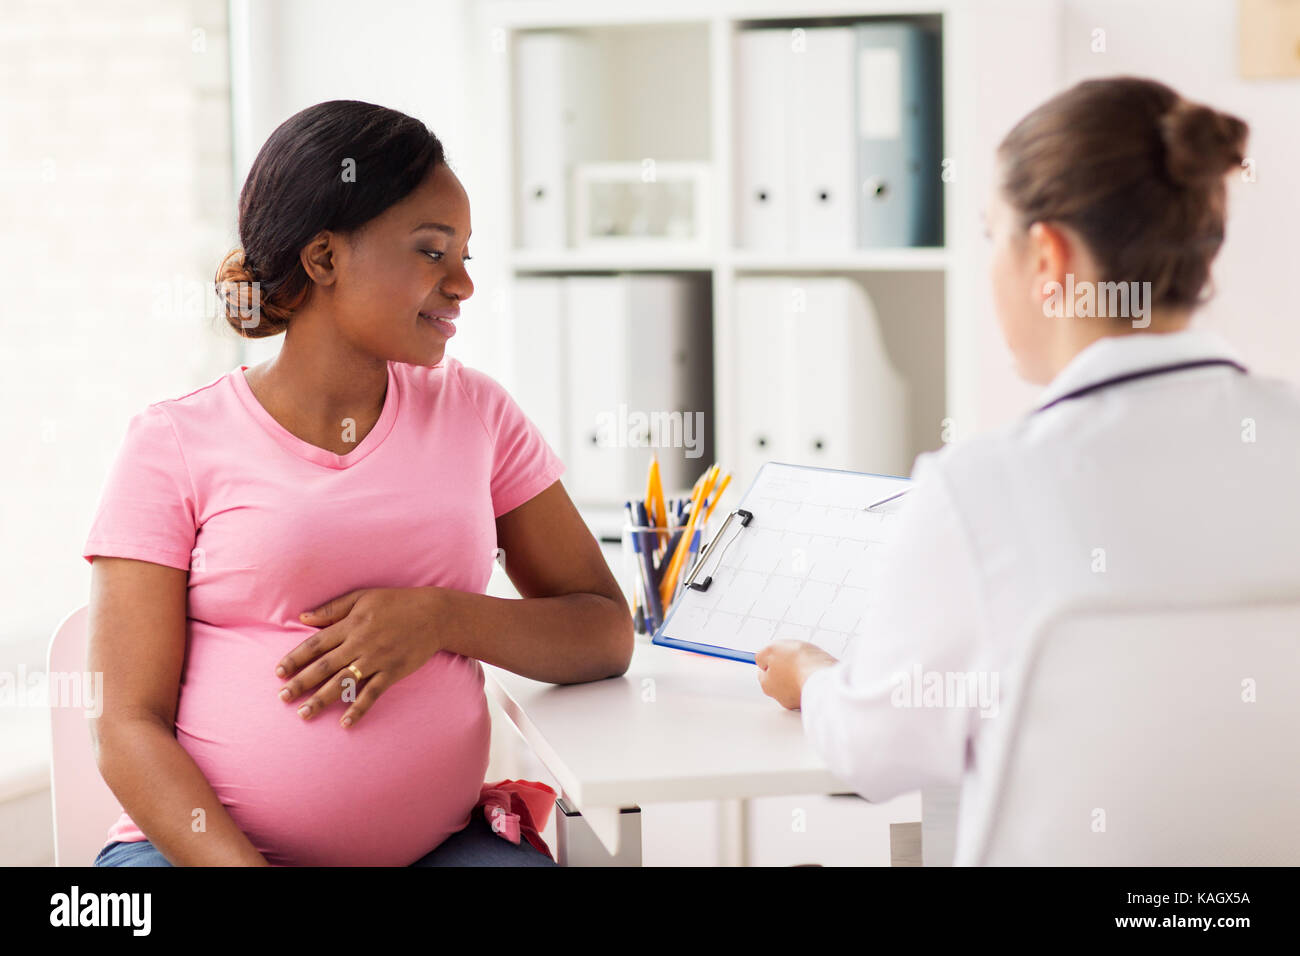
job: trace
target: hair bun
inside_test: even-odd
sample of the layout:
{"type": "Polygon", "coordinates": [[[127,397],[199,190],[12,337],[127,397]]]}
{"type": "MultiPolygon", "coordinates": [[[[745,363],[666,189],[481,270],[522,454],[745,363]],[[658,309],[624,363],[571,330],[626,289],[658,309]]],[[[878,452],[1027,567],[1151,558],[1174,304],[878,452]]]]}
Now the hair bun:
{"type": "Polygon", "coordinates": [[[1160,118],[1160,131],[1166,148],[1165,161],[1166,170],[1173,182],[1186,186],[1197,186],[1220,178],[1230,170],[1243,164],[1248,126],[1239,118],[1187,100],[1180,100],[1160,118]]]}
{"type": "Polygon", "coordinates": [[[224,309],[226,321],[242,336],[248,338],[259,338],[277,334],[285,330],[292,310],[282,308],[271,301],[262,290],[259,275],[249,266],[244,249],[237,247],[226,254],[219,265],[214,280],[217,296],[224,309]]]}
{"type": "Polygon", "coordinates": [[[240,247],[234,247],[222,260],[218,267],[214,281],[219,285],[224,282],[236,283],[256,281],[256,276],[247,263],[245,251],[240,247]]]}

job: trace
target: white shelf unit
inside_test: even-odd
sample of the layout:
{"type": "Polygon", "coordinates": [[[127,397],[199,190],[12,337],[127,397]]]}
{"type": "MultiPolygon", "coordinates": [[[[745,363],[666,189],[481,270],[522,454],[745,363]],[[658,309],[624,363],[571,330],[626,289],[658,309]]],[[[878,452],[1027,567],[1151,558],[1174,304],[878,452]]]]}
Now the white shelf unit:
{"type": "MultiPolygon", "coordinates": [[[[870,292],[882,318],[885,338],[906,345],[911,398],[923,398],[913,410],[913,444],[919,449],[939,446],[946,418],[960,437],[996,421],[999,382],[1009,374],[1005,355],[989,342],[996,332],[985,275],[989,251],[980,238],[980,209],[994,175],[993,148],[1002,132],[1062,81],[1062,0],[660,0],[652,4],[609,3],[605,0],[488,0],[474,7],[472,33],[488,52],[476,77],[488,106],[476,128],[483,163],[474,196],[476,231],[503,251],[497,275],[480,284],[507,283],[516,275],[619,271],[708,271],[712,277],[716,454],[724,465],[736,461],[733,291],[737,277],[768,274],[850,275],[870,292]],[[944,248],[856,250],[831,256],[789,256],[738,250],[734,246],[732,100],[734,35],[744,24],[874,16],[933,16],[942,23],[943,154],[955,162],[956,176],[944,186],[943,221],[944,248]],[[514,33],[538,29],[638,28],[654,24],[692,27],[707,34],[709,143],[706,157],[713,164],[713,247],[708,255],[624,257],[571,250],[547,253],[515,250],[511,47],[514,33]],[[907,320],[918,313],[931,318],[918,329],[907,320]]],[[[864,816],[855,802],[818,795],[754,800],[749,823],[752,865],[783,865],[795,862],[888,864],[889,823],[919,819],[922,799],[908,793],[864,816]],[[812,830],[791,836],[791,810],[825,806],[836,822],[827,841],[820,842],[812,830]]],[[[705,805],[649,807],[647,825],[660,818],[656,840],[665,864],[718,863],[716,822],[705,805]]],[[[952,847],[927,841],[921,848],[926,865],[950,864],[952,847]]],[[[619,519],[583,512],[595,532],[619,519]]],[[[618,544],[610,544],[611,560],[617,560],[618,544]]]]}
{"type": "Polygon", "coordinates": [[[847,276],[862,284],[875,303],[889,355],[904,377],[912,410],[908,456],[942,445],[945,420],[973,421],[972,390],[979,353],[973,346],[973,302],[980,293],[962,245],[952,246],[958,221],[974,222],[977,208],[961,180],[943,185],[945,247],[856,249],[820,254],[785,254],[736,249],[734,203],[734,46],[737,30],[761,26],[834,25],[872,18],[921,18],[940,27],[942,38],[943,156],[970,154],[974,144],[969,123],[963,123],[963,97],[974,95],[957,80],[971,42],[960,39],[972,27],[961,0],[783,3],[760,0],[666,0],[651,6],[553,0],[482,3],[479,26],[496,53],[484,75],[495,118],[482,135],[498,137],[493,192],[510,200],[496,202],[492,228],[506,231],[506,280],[520,275],[649,271],[709,272],[712,279],[713,367],[715,452],[724,467],[737,460],[735,344],[743,329],[733,309],[733,285],[740,276],[774,274],[847,276]],[[707,161],[712,165],[711,247],[706,254],[596,252],[577,249],[540,250],[516,248],[517,223],[512,61],[515,38],[521,31],[573,29],[603,39],[605,62],[613,72],[623,67],[614,60],[636,50],[637,33],[644,30],[649,54],[663,58],[652,71],[644,60],[628,64],[630,78],[602,77],[614,90],[636,90],[636,101],[618,109],[618,121],[631,129],[635,110],[651,102],[660,126],[641,135],[639,151],[629,137],[592,161],[633,160],[647,154],[661,159],[707,161]],[[708,85],[689,98],[669,82],[669,104],[653,102],[654,90],[643,90],[648,75],[703,77],[708,85]],[[661,119],[665,106],[682,120],[682,135],[672,135],[661,119]],[[672,36],[689,38],[681,43],[665,42],[672,36]],[[708,143],[700,143],[702,121],[708,143]]]}

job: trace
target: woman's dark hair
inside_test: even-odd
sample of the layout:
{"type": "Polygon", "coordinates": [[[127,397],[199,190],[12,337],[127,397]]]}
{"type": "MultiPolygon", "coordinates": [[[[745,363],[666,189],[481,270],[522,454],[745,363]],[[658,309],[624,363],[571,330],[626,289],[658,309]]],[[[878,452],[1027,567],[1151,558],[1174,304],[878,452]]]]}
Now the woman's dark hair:
{"type": "Polygon", "coordinates": [[[1227,173],[1243,164],[1248,125],[1239,118],[1184,99],[1167,85],[1146,78],[1120,77],[1084,81],[1055,96],[1023,118],[999,144],[1003,196],[1020,215],[1022,229],[1037,221],[1067,224],[1084,238],[1107,282],[1150,281],[1150,307],[1191,308],[1203,301],[1200,294],[1225,234],[1227,173]]]}
{"type": "Polygon", "coordinates": [[[442,143],[421,121],[393,109],[355,100],[332,100],[306,108],[283,122],[262,145],[240,192],[238,232],[242,246],[225,255],[214,278],[229,323],[242,337],[263,338],[286,331],[291,313],[305,302],[312,284],[299,259],[302,248],[323,229],[344,232],[356,230],[411,193],[435,167],[446,162],[442,143]],[[250,290],[257,281],[256,312],[249,316],[254,297],[250,290]]]}

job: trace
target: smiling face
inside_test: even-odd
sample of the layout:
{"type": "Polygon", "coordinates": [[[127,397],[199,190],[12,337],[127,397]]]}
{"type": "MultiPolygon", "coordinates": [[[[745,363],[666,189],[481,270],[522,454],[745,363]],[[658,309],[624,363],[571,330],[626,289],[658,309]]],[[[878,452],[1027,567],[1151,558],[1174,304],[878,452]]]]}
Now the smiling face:
{"type": "Polygon", "coordinates": [[[460,303],[472,296],[474,287],[466,268],[471,227],[469,200],[461,183],[447,165],[439,163],[413,192],[353,233],[337,237],[330,306],[339,332],[360,350],[384,359],[432,367],[443,358],[447,340],[454,334],[460,303]]]}

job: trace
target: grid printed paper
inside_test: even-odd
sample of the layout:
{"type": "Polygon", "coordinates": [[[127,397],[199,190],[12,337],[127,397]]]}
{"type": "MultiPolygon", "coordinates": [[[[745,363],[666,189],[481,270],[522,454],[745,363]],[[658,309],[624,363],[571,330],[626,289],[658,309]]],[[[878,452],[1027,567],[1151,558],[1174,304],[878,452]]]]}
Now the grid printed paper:
{"type": "Polygon", "coordinates": [[[754,513],[753,521],[738,530],[739,517],[728,528],[718,555],[711,556],[697,580],[713,576],[708,591],[686,590],[662,631],[669,638],[754,653],[773,640],[789,638],[813,643],[841,658],[871,604],[873,578],[902,501],[889,503],[877,511],[863,511],[868,504],[908,487],[904,479],[767,462],[739,507],[754,513]]]}

